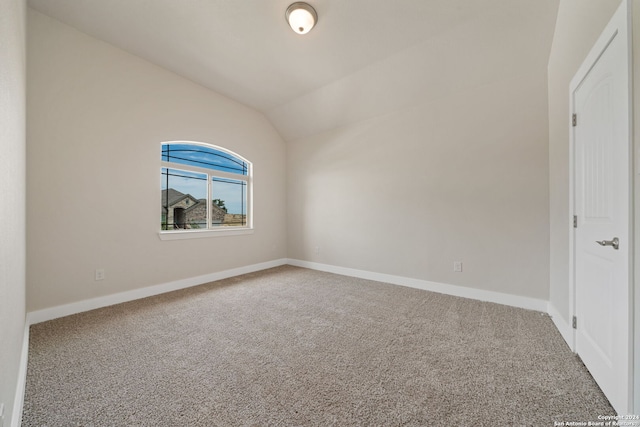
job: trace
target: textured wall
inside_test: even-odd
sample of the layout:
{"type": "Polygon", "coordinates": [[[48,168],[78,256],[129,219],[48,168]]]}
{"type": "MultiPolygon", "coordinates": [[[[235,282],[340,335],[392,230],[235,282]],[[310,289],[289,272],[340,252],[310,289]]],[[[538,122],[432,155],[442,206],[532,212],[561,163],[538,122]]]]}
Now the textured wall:
{"type": "Polygon", "coordinates": [[[33,10],[29,10],[28,67],[28,242],[27,309],[31,311],[286,257],[284,143],[262,114],[107,44],[90,37],[33,10]],[[189,140],[215,144],[233,151],[254,163],[254,233],[249,235],[167,241],[159,240],[160,172],[160,143],[169,140],[189,140]],[[93,280],[95,268],[105,268],[106,280],[99,282],[93,280]],[[94,215],[75,216],[75,212],[90,212],[94,215]]]}
{"type": "Polygon", "coordinates": [[[25,322],[25,109],[25,2],[21,0],[0,0],[0,166],[0,194],[2,198],[0,205],[0,222],[2,229],[0,236],[0,403],[5,405],[5,425],[9,425],[12,413],[16,389],[25,322]]]}

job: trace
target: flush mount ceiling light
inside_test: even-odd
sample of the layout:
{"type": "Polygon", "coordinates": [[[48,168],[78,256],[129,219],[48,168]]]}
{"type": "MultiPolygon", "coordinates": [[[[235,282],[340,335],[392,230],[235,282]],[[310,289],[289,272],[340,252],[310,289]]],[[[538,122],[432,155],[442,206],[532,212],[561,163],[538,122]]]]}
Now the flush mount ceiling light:
{"type": "Polygon", "coordinates": [[[288,7],[286,11],[286,20],[294,31],[299,34],[306,34],[312,29],[317,22],[317,14],[314,8],[309,4],[302,2],[295,2],[288,7]]]}

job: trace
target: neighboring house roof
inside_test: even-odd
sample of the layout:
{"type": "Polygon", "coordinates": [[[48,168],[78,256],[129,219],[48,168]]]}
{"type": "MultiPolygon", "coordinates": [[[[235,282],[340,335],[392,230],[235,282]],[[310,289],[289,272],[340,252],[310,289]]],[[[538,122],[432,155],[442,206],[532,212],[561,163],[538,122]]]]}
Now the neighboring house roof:
{"type": "Polygon", "coordinates": [[[195,205],[204,200],[205,199],[198,200],[189,194],[185,194],[178,191],[174,189],[170,188],[168,191],[168,204],[167,201],[167,190],[162,190],[161,197],[161,204],[162,208],[166,210],[167,203],[169,207],[174,205],[187,198],[191,199],[195,205]]]}
{"type": "MultiPolygon", "coordinates": [[[[206,199],[196,199],[189,194],[185,194],[172,188],[168,188],[168,206],[170,207],[180,202],[186,198],[190,198],[194,202],[192,205],[185,209],[185,212],[189,212],[202,204],[206,204],[206,199]]],[[[224,216],[227,212],[215,204],[212,204],[212,215],[215,217],[224,216]]],[[[162,208],[166,213],[167,194],[167,190],[162,190],[161,197],[161,202],[162,208]]]]}
{"type": "Polygon", "coordinates": [[[176,203],[186,196],[185,194],[178,191],[172,188],[168,188],[168,204],[166,201],[167,194],[167,190],[162,190],[161,197],[161,202],[164,207],[165,203],[170,206],[176,203]]]}
{"type": "Polygon", "coordinates": [[[206,207],[206,200],[204,199],[200,199],[196,201],[194,201],[196,202],[184,210],[186,211],[184,212],[189,212],[202,204],[204,204],[206,207]]]}

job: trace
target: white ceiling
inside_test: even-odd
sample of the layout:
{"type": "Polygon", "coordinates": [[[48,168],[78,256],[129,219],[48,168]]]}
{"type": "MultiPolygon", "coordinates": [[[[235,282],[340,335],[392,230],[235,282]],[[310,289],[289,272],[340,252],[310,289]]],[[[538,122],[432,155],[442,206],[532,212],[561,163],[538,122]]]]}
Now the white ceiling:
{"type": "MultiPolygon", "coordinates": [[[[362,84],[361,76],[370,79],[369,85],[384,86],[394,93],[398,82],[421,87],[443,84],[420,78],[420,74],[405,67],[418,67],[426,72],[442,66],[442,75],[450,74],[451,56],[474,54],[469,48],[494,46],[504,58],[531,67],[546,66],[551,44],[559,0],[309,0],[319,15],[318,25],[307,35],[297,35],[286,24],[284,14],[290,0],[30,0],[30,6],[71,26],[175,72],[217,92],[256,108],[266,114],[287,140],[340,124],[343,119],[316,116],[332,108],[326,101],[326,91],[334,92],[350,82],[362,84]],[[322,124],[306,128],[303,124],[311,118],[300,117],[295,129],[290,126],[302,103],[306,103],[316,97],[314,114],[322,124]],[[442,46],[446,46],[448,54],[441,53],[442,46]]],[[[369,113],[370,108],[363,104],[354,120],[403,106],[412,100],[400,99],[386,109],[383,104],[369,113]]],[[[334,96],[331,102],[340,102],[342,98],[334,96]]],[[[495,61],[492,53],[485,61],[495,61]]]]}

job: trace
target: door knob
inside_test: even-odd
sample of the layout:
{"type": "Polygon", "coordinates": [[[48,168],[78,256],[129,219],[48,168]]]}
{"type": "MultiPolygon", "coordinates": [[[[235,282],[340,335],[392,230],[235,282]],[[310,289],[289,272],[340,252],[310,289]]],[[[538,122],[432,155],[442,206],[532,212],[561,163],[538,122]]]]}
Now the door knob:
{"type": "Polygon", "coordinates": [[[619,239],[616,237],[615,237],[611,240],[607,240],[597,241],[595,242],[599,244],[602,246],[612,246],[614,250],[618,250],[619,248],[619,239]]]}

